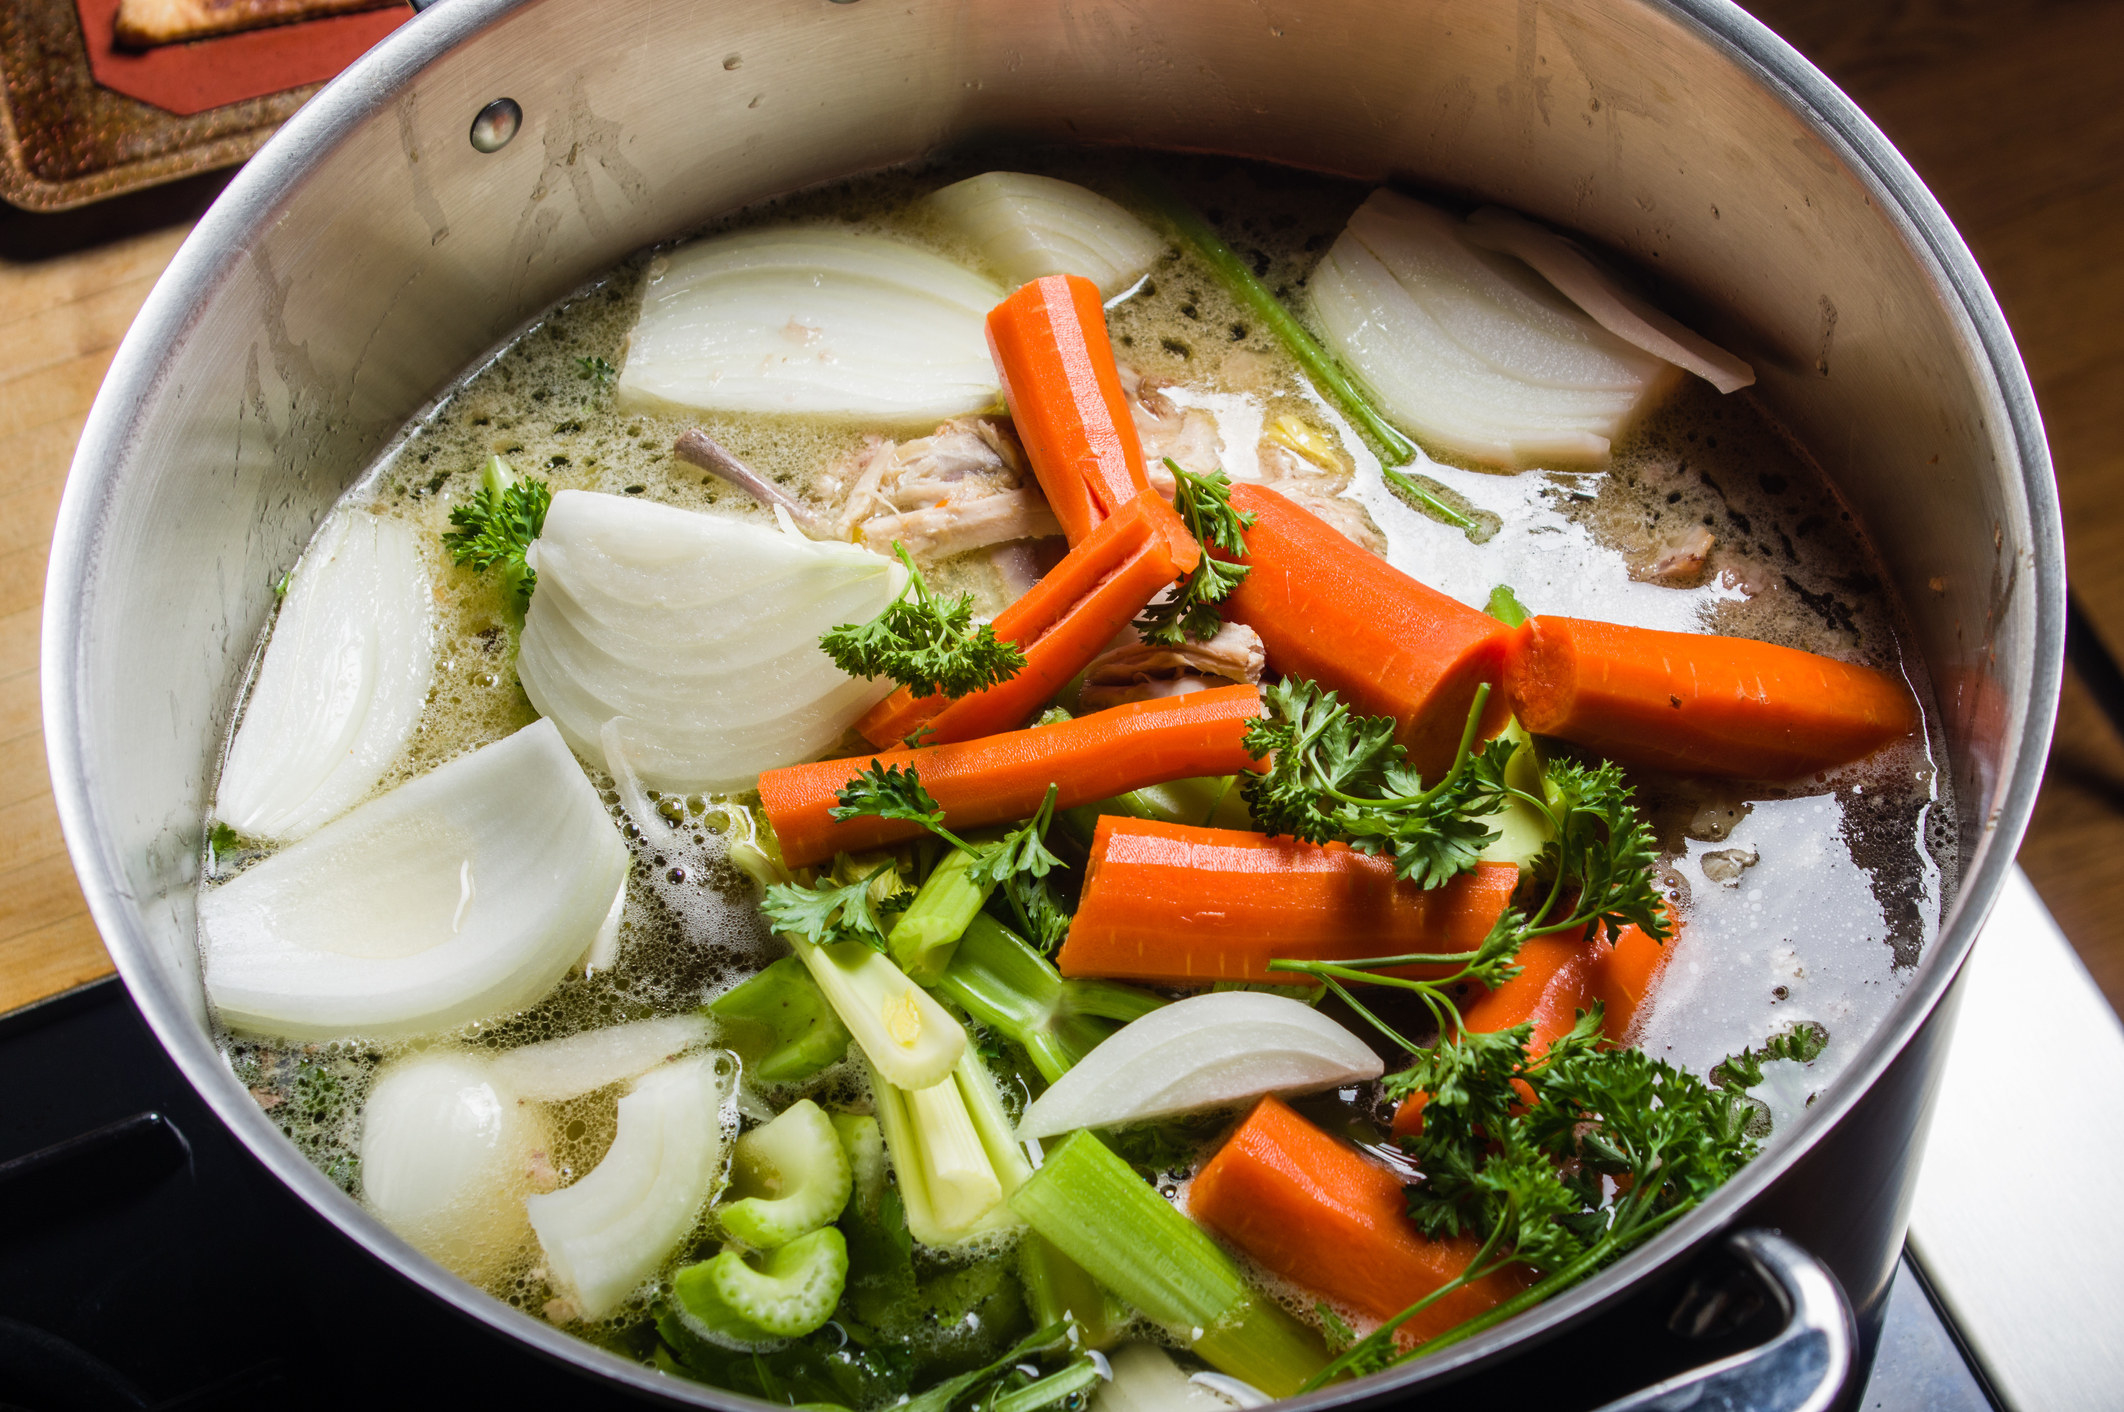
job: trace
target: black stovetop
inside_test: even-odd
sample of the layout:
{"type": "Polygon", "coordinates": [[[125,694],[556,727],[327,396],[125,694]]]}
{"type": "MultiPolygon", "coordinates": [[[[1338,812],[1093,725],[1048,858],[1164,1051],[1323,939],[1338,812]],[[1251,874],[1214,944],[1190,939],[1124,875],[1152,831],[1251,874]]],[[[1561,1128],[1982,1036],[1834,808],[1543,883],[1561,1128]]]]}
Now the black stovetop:
{"type": "MultiPolygon", "coordinates": [[[[639,1409],[634,1402],[479,1327],[391,1274],[298,1202],[233,1141],[162,1054],[117,981],[106,981],[0,1018],[0,1411],[101,1412],[105,1409],[207,1409],[381,1407],[639,1409]]],[[[1991,1407],[1907,1261],[1897,1281],[1873,1377],[1859,1406],[1870,1412],[1986,1412],[1991,1407]]]]}

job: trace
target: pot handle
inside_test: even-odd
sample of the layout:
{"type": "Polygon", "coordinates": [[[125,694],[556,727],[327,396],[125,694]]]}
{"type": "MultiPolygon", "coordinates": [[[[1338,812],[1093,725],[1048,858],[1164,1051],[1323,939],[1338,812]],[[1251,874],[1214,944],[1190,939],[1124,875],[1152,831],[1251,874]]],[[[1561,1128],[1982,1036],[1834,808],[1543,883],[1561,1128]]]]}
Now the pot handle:
{"type": "Polygon", "coordinates": [[[1797,1244],[1770,1230],[1747,1230],[1728,1236],[1727,1247],[1769,1289],[1785,1317],[1782,1329],[1769,1341],[1606,1405],[1598,1412],[1672,1412],[1684,1408],[1745,1408],[1752,1412],[1825,1412],[1837,1404],[1853,1375],[1857,1357],[1856,1327],[1850,1305],[1832,1271],[1797,1244]]]}

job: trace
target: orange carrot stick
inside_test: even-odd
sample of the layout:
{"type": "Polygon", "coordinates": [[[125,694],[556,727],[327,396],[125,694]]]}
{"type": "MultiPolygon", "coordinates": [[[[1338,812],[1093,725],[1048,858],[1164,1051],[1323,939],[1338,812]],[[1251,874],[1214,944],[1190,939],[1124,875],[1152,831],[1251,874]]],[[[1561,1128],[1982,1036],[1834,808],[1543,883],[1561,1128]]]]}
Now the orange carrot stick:
{"type": "Polygon", "coordinates": [[[1027,662],[1013,678],[954,701],[938,693],[919,697],[902,686],[858,721],[858,732],[880,748],[897,744],[926,725],[924,743],[938,745],[1017,728],[1082,670],[1153,597],[1199,563],[1201,549],[1178,514],[1160,496],[1138,496],[1105,520],[992,623],[997,638],[1020,647],[1027,662]]]}
{"type": "Polygon", "coordinates": [[[1918,728],[1917,706],[1907,687],[1882,672],[1806,652],[1744,639],[1659,631],[1569,618],[1536,617],[1522,625],[1511,644],[1505,693],[1521,723],[1537,734],[1555,735],[1622,762],[1683,772],[1754,778],[1786,778],[1853,761],[1918,728]]]}
{"type": "Polygon", "coordinates": [[[1083,542],[1100,522],[1149,487],[1140,439],[1120,384],[1098,289],[1091,281],[1075,275],[1053,275],[1026,283],[989,313],[986,334],[1014,426],[1053,511],[1072,545],[1083,542]]]}
{"type": "MultiPolygon", "coordinates": [[[[1188,1209],[1196,1220],[1273,1273],[1376,1320],[1387,1320],[1460,1274],[1479,1250],[1480,1241],[1470,1236],[1436,1241],[1423,1236],[1407,1216],[1402,1180],[1311,1124],[1273,1096],[1264,1099],[1197,1175],[1189,1188],[1188,1209]]],[[[1532,1277],[1516,1269],[1494,1273],[1438,1300],[1401,1327],[1408,1341],[1431,1338],[1520,1292],[1532,1277]]]]}
{"type": "MultiPolygon", "coordinates": [[[[1472,1033],[1489,1033],[1530,1022],[1533,1026],[1528,1053],[1536,1056],[1575,1026],[1578,1014],[1598,1000],[1604,1005],[1602,1032],[1617,1044],[1625,1041],[1643,1001],[1650,994],[1669,955],[1668,948],[1634,925],[1625,927],[1611,947],[1603,936],[1584,941],[1577,931],[1530,937],[1517,956],[1522,973],[1462,1008],[1462,1023],[1472,1033]]],[[[1417,1093],[1404,1100],[1396,1112],[1392,1131],[1397,1138],[1418,1132],[1426,1094],[1417,1093]]]]}
{"type": "MultiPolygon", "coordinates": [[[[1439,889],[1425,890],[1395,878],[1392,860],[1359,853],[1340,843],[1322,845],[1252,832],[1181,825],[1108,815],[1098,819],[1080,905],[1057,961],[1063,975],[1125,978],[1177,987],[1225,980],[1304,985],[1306,977],[1268,970],[1270,959],[1335,960],[1387,954],[1460,952],[1476,948],[1510,900],[1519,870],[1510,864],[1483,864],[1439,889]]],[[[1449,974],[1452,966],[1403,971],[1417,977],[1449,974]]]]}
{"type": "MultiPolygon", "coordinates": [[[[1253,627],[1263,640],[1269,665],[1283,677],[1310,678],[1335,691],[1359,714],[1391,716],[1400,722],[1399,738],[1424,778],[1434,779],[1449,768],[1478,685],[1500,681],[1510,632],[1503,624],[1413,579],[1276,492],[1249,483],[1233,487],[1232,505],[1257,517],[1245,537],[1250,571],[1225,602],[1226,618],[1253,627]]],[[[1481,725],[1485,738],[1503,727],[1506,711],[1500,694],[1494,692],[1481,725]]]]}
{"type": "Polygon", "coordinates": [[[1233,686],[1120,706],[1067,721],[955,743],[805,764],[764,772],[758,781],[761,799],[788,866],[799,867],[921,836],[921,824],[866,816],[834,821],[836,792],[872,764],[912,767],[945,812],[947,828],[962,830],[1027,818],[1038,810],[1051,783],[1059,786],[1057,808],[1067,809],[1156,783],[1260,768],[1243,745],[1247,724],[1260,714],[1259,694],[1253,686],[1233,686]]]}

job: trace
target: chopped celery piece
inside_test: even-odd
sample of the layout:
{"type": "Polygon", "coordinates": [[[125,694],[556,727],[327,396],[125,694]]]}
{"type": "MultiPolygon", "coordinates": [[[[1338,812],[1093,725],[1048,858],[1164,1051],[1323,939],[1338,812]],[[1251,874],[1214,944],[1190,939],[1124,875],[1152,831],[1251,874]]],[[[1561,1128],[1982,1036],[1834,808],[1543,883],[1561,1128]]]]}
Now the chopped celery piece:
{"type": "Polygon", "coordinates": [[[674,1275],[671,1314],[683,1331],[669,1330],[665,1337],[684,1352],[694,1340],[727,1350],[749,1352],[772,1348],[783,1342],[782,1337],[758,1325],[737,1312],[721,1295],[713,1279],[713,1259],[686,1266],[674,1275]]]}
{"type": "Polygon", "coordinates": [[[830,1318],[841,1297],[848,1269],[846,1245],[839,1229],[826,1226],[757,1257],[757,1265],[731,1250],[680,1274],[706,1267],[705,1283],[728,1312],[744,1324],[783,1338],[799,1336],[822,1326],[830,1318]]]}
{"type": "Polygon", "coordinates": [[[885,1143],[900,1177],[899,1190],[908,1227],[917,1241],[930,1246],[951,1246],[1017,1226],[1005,1201],[1031,1170],[1016,1142],[991,1078],[969,1050],[945,1081],[924,1089],[908,1091],[874,1076],[873,1097],[885,1143]]]}
{"type": "Polygon", "coordinates": [[[1100,815],[1113,815],[1168,823],[1247,830],[1255,825],[1234,776],[1194,777],[1143,788],[1061,812],[1059,816],[1084,845],[1091,844],[1100,815]]]}
{"type": "Polygon", "coordinates": [[[985,913],[968,926],[952,962],[936,986],[937,991],[1023,1048],[1043,1077],[1052,1083],[1124,1023],[1149,1013],[1167,1002],[1149,992],[1111,982],[1080,979],[1064,980],[1054,966],[1017,935],[985,913]]]}
{"type": "Polygon", "coordinates": [[[886,1181],[886,1154],[879,1125],[874,1117],[845,1113],[834,1113],[829,1116],[848,1162],[851,1174],[851,1200],[861,1204],[865,1210],[874,1211],[884,1192],[886,1181]]]}
{"type": "MultiPolygon", "coordinates": [[[[1498,832],[1498,837],[1482,850],[1483,861],[1515,864],[1524,870],[1530,867],[1554,836],[1554,829],[1544,813],[1526,800],[1511,795],[1502,810],[1484,821],[1498,832]]],[[[1504,771],[1505,783],[1536,798],[1546,799],[1543,764],[1531,737],[1514,717],[1500,736],[1517,746],[1504,771]]]]}
{"type": "Polygon", "coordinates": [[[736,1198],[719,1207],[718,1216],[726,1232],[755,1249],[768,1249],[788,1243],[837,1219],[849,1199],[852,1178],[849,1160],[833,1121],[810,1099],[796,1103],[769,1122],[741,1136],[735,1144],[729,1191],[736,1198]]]}
{"type": "Polygon", "coordinates": [[[850,1035],[801,961],[789,956],[772,963],[747,981],[709,1002],[705,1009],[733,1031],[726,1037],[755,1079],[768,1084],[801,1080],[843,1059],[850,1035]]]}
{"type": "Polygon", "coordinates": [[[1092,1134],[1079,1131],[1049,1153],[1043,1166],[1012,1197],[1011,1206],[1035,1231],[1084,1268],[1094,1279],[1170,1332],[1189,1341],[1195,1352],[1215,1367],[1278,1397],[1291,1395],[1329,1360],[1319,1337],[1251,1289],[1235,1262],[1203,1231],[1163,1199],[1092,1134]]]}
{"type": "Polygon", "coordinates": [[[930,873],[911,903],[892,928],[887,944],[891,957],[915,982],[932,986],[950,962],[955,947],[970,921],[981,911],[995,885],[976,883],[973,872],[982,860],[975,854],[955,847],[930,873]]]}
{"type": "Polygon", "coordinates": [[[1129,1311],[1082,1268],[1035,1231],[1026,1233],[1019,1246],[1019,1272],[1035,1324],[1065,1323],[1074,1327],[1073,1343],[1076,1347],[1102,1349],[1118,1341],[1129,1321],[1129,1311]]]}
{"type": "Polygon", "coordinates": [[[925,1088],[947,1078],[967,1047],[964,1028],[920,987],[913,983],[887,956],[858,941],[819,946],[785,933],[796,955],[808,969],[874,1069],[890,1083],[908,1089],[925,1088]]]}

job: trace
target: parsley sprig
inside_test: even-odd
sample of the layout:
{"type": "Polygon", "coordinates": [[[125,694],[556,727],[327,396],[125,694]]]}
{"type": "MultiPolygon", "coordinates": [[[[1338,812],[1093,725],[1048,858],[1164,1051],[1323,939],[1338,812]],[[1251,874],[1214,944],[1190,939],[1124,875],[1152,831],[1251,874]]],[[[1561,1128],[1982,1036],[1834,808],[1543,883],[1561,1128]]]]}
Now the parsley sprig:
{"type": "Polygon", "coordinates": [[[1479,1234],[1483,1245],[1461,1274],[1345,1349],[1307,1385],[1308,1390],[1344,1374],[1362,1375],[1436,1350],[1485,1330],[1588,1276],[1693,1208],[1752,1159],[1758,1149],[1744,1097],[1635,1049],[1611,1047],[1604,1038],[1598,1003],[1538,1056],[1531,1049],[1532,1025],[1485,1034],[1458,1030],[1430,1049],[1417,1049],[1411,1067],[1386,1081],[1389,1097],[1427,1094],[1421,1132],[1403,1143],[1424,1178],[1408,1190],[1409,1216],[1433,1238],[1479,1234]],[[1453,1291],[1511,1266],[1527,1267],[1539,1278],[1519,1294],[1403,1353],[1394,1336],[1409,1320],[1453,1291]]]}
{"type": "Polygon", "coordinates": [[[1510,791],[1503,776],[1514,745],[1504,739],[1473,746],[1489,687],[1478,687],[1452,767],[1427,788],[1394,738],[1398,724],[1390,717],[1356,716],[1334,691],[1323,690],[1316,682],[1286,679],[1262,691],[1262,714],[1248,725],[1244,744],[1252,756],[1271,760],[1268,772],[1247,776],[1240,788],[1261,828],[1312,842],[1342,841],[1363,852],[1394,857],[1397,875],[1430,889],[1473,867],[1484,848],[1500,835],[1482,821],[1502,808],[1510,791]]]}
{"type": "Polygon", "coordinates": [[[545,480],[520,478],[501,456],[492,455],[482,469],[482,483],[468,503],[454,507],[449,518],[453,527],[442,538],[454,562],[481,571],[499,567],[505,589],[520,610],[527,607],[536,585],[536,573],[526,563],[527,548],[540,535],[551,500],[551,489],[545,480]]]}
{"type": "Polygon", "coordinates": [[[1255,523],[1254,514],[1235,510],[1230,503],[1230,481],[1221,471],[1199,476],[1188,471],[1168,456],[1163,462],[1175,477],[1175,506],[1204,551],[1196,567],[1166,600],[1149,605],[1134,623],[1146,642],[1175,647],[1185,640],[1206,641],[1217,633],[1224,622],[1218,606],[1251,572],[1247,563],[1216,558],[1209,551],[1214,548],[1243,557],[1247,551],[1243,533],[1255,523]]]}
{"type": "Polygon", "coordinates": [[[886,676],[920,695],[942,694],[956,699],[1012,678],[1027,661],[1017,645],[998,639],[991,624],[972,624],[973,598],[967,593],[947,602],[932,591],[904,545],[895,540],[894,551],[910,574],[899,595],[868,623],[837,625],[820,638],[820,646],[842,671],[868,678],[886,676]]]}
{"type": "Polygon", "coordinates": [[[944,826],[944,810],[922,784],[915,766],[887,765],[875,760],[836,793],[840,803],[829,812],[836,821],[865,815],[914,822],[975,860],[971,878],[979,886],[1002,889],[1024,936],[1035,939],[1043,951],[1052,951],[1066,935],[1069,919],[1047,878],[1063,864],[1044,842],[1058,801],[1059,787],[1051,783],[1040,807],[1029,820],[999,840],[973,843],[944,826]]]}
{"type": "Polygon", "coordinates": [[[825,946],[849,940],[860,941],[878,950],[885,950],[887,931],[882,913],[898,901],[902,892],[895,863],[889,860],[858,876],[848,854],[839,854],[831,871],[811,884],[777,883],[767,888],[760,908],[776,931],[797,934],[816,944],[825,946]]]}

